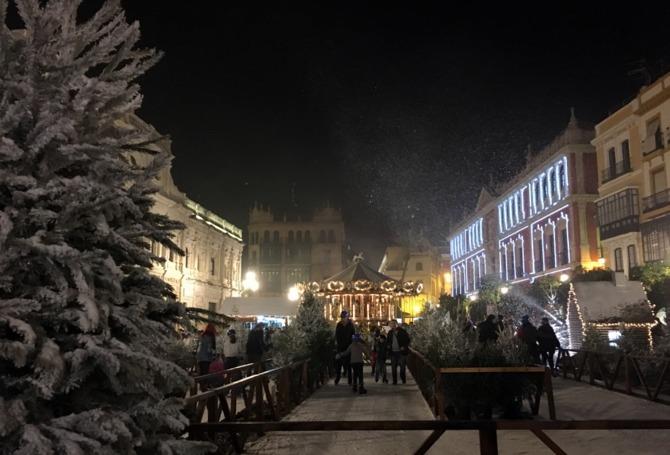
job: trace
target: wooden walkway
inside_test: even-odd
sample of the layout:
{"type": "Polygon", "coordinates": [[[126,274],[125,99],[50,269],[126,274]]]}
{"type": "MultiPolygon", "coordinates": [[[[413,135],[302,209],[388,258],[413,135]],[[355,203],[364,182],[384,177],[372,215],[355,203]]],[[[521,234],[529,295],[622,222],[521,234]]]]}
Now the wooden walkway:
{"type": "MultiPolygon", "coordinates": [[[[367,366],[366,386],[368,395],[354,394],[346,384],[335,385],[331,382],[319,390],[283,420],[291,421],[340,420],[421,420],[434,418],[410,375],[407,385],[376,384],[371,380],[367,366]]],[[[246,445],[246,452],[254,454],[347,454],[409,454],[414,452],[428,436],[429,432],[417,431],[381,432],[274,432],[246,445]]],[[[586,419],[670,419],[670,406],[660,404],[572,381],[555,378],[554,387],[558,420],[586,419]]],[[[670,445],[670,432],[645,430],[613,431],[547,431],[548,435],[568,454],[664,454],[670,445]]],[[[498,436],[499,453],[504,454],[552,454],[530,431],[499,431],[498,436]]],[[[449,431],[441,437],[428,453],[433,454],[466,454],[479,453],[478,433],[473,431],[449,431]]],[[[539,418],[547,418],[548,410],[543,399],[539,418]]]]}

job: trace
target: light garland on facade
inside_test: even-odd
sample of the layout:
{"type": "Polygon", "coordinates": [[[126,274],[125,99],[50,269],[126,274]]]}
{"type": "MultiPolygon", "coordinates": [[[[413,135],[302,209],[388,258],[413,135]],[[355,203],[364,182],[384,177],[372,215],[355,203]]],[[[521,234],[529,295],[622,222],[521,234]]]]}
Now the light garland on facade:
{"type": "Polygon", "coordinates": [[[584,323],[574,287],[571,282],[568,294],[567,309],[566,319],[568,324],[568,333],[569,347],[572,349],[577,349],[581,348],[585,333],[584,332],[585,325],[584,323]]]}

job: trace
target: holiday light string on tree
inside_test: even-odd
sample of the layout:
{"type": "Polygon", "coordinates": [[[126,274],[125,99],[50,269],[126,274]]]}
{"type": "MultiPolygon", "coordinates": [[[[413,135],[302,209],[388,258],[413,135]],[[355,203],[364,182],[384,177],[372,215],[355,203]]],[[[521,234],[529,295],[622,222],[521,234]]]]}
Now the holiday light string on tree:
{"type": "Polygon", "coordinates": [[[575,290],[573,284],[570,282],[570,288],[568,293],[567,310],[568,336],[570,349],[578,349],[581,347],[584,336],[584,331],[585,325],[582,317],[575,290]]]}

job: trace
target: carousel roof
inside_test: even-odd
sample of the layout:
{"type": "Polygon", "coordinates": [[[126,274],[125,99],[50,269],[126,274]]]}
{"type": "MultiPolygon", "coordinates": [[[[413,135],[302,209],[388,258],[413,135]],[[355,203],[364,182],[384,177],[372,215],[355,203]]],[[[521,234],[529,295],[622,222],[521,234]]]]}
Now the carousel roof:
{"type": "Polygon", "coordinates": [[[393,281],[393,279],[373,269],[362,261],[357,261],[340,272],[323,280],[326,282],[336,281],[347,282],[351,282],[361,280],[366,280],[375,283],[381,283],[389,280],[393,281]]]}

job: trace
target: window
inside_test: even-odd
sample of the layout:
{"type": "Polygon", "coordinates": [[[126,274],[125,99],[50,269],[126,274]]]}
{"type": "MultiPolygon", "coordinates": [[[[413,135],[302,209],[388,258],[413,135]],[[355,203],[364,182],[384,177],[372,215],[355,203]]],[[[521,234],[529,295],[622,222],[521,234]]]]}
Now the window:
{"type": "Polygon", "coordinates": [[[545,244],[546,251],[545,258],[545,264],[547,268],[552,268],[556,267],[556,264],[554,254],[555,239],[553,233],[548,235],[547,240],[545,244]]]}
{"type": "Polygon", "coordinates": [[[303,240],[303,238],[302,231],[297,231],[296,236],[296,241],[298,242],[302,242],[303,240]]]}
{"type": "Polygon", "coordinates": [[[563,197],[565,197],[567,192],[565,173],[565,164],[560,164],[559,167],[559,183],[563,197]]]}
{"type": "Polygon", "coordinates": [[[423,271],[423,266],[422,262],[417,262],[415,266],[415,270],[418,271],[423,271]]]}
{"type": "Polygon", "coordinates": [[[517,242],[518,244],[516,250],[516,278],[521,277],[524,275],[523,264],[523,252],[522,245],[519,240],[517,242]]]}
{"type": "Polygon", "coordinates": [[[170,262],[174,262],[174,251],[170,247],[168,251],[169,260],[170,262]]]}
{"type": "Polygon", "coordinates": [[[215,259],[213,256],[210,260],[210,273],[212,276],[215,275],[216,269],[215,267],[216,263],[215,259]]]}
{"type": "Polygon", "coordinates": [[[515,277],[514,272],[514,248],[512,244],[509,244],[507,251],[507,279],[512,279],[515,277]]]}
{"type": "Polygon", "coordinates": [[[612,178],[615,176],[616,170],[616,159],[615,148],[613,147],[608,150],[608,157],[609,173],[609,177],[612,178]]]}
{"type": "Polygon", "coordinates": [[[635,245],[630,245],[627,247],[629,272],[630,274],[630,269],[637,266],[636,248],[635,245]]]}
{"type": "Polygon", "coordinates": [[[189,258],[190,253],[188,248],[185,249],[185,253],[184,260],[186,269],[187,268],[189,268],[189,258]]]}
{"type": "Polygon", "coordinates": [[[217,303],[215,302],[208,302],[208,310],[211,312],[216,312],[217,303]]]}
{"type": "Polygon", "coordinates": [[[321,243],[325,243],[326,241],[326,234],[325,230],[321,230],[319,234],[319,242],[321,243]]]}
{"type": "Polygon", "coordinates": [[[630,168],[630,157],[629,142],[628,140],[624,140],[621,144],[622,156],[622,165],[623,167],[622,172],[626,172],[631,169],[630,168]]]}
{"type": "Polygon", "coordinates": [[[614,255],[615,269],[616,272],[622,272],[623,270],[623,264],[622,249],[617,247],[614,251],[614,255]]]}
{"type": "Polygon", "coordinates": [[[294,233],[291,229],[288,233],[288,240],[289,242],[293,242],[294,240],[294,233]]]}
{"type": "Polygon", "coordinates": [[[335,234],[333,230],[329,230],[328,233],[328,242],[331,243],[335,243],[335,234]]]}
{"type": "Polygon", "coordinates": [[[270,240],[270,232],[266,230],[265,232],[264,230],[264,242],[269,242],[270,240]]]}
{"type": "Polygon", "coordinates": [[[560,232],[560,237],[561,243],[559,247],[559,265],[564,265],[568,263],[568,234],[566,228],[562,228],[560,232]]]}
{"type": "Polygon", "coordinates": [[[535,263],[535,270],[536,272],[544,270],[543,259],[544,258],[543,243],[541,239],[537,239],[536,242],[535,252],[536,256],[535,263]]]}
{"type": "Polygon", "coordinates": [[[278,231],[274,231],[273,234],[273,242],[278,243],[280,239],[279,233],[278,231]]]}
{"type": "Polygon", "coordinates": [[[311,235],[310,231],[305,231],[305,242],[310,242],[311,240],[311,235]]]}

